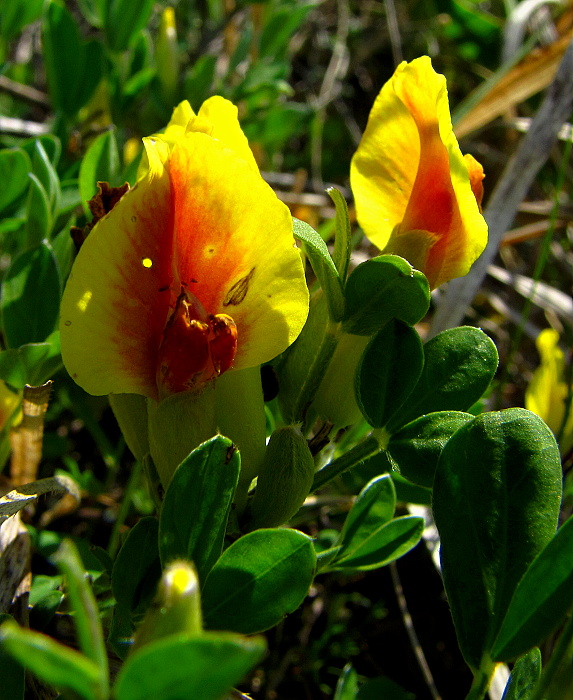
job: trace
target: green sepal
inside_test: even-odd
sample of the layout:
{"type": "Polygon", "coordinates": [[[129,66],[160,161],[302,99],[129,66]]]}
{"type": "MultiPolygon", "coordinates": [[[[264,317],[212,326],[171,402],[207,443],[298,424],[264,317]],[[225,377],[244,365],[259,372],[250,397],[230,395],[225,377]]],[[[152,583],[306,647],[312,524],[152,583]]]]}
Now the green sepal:
{"type": "Polygon", "coordinates": [[[343,320],[343,330],[348,333],[370,336],[378,331],[394,317],[411,325],[421,320],[428,311],[430,300],[430,292],[428,283],[424,275],[415,269],[404,259],[393,255],[381,255],[358,265],[349,276],[345,288],[345,308],[343,320]]]}
{"type": "Polygon", "coordinates": [[[148,431],[147,403],[144,396],[133,394],[110,394],[108,398],[115,417],[125,439],[127,446],[138,461],[142,461],[150,451],[148,431]]]}

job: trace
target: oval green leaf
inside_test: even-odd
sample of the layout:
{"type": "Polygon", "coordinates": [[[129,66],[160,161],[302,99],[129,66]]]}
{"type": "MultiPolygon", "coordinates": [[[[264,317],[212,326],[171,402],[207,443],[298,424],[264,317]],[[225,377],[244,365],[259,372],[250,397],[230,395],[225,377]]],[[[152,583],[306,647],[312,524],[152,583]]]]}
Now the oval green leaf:
{"type": "Polygon", "coordinates": [[[371,480],[361,491],[346,518],[341,532],[340,541],[344,549],[352,550],[352,542],[360,542],[370,536],[372,532],[391,520],[394,514],[396,503],[396,497],[395,488],[390,474],[384,474],[371,480]]]}
{"type": "Polygon", "coordinates": [[[387,450],[397,465],[401,474],[410,481],[418,485],[431,488],[433,483],[435,470],[442,450],[446,443],[457,430],[474,418],[471,414],[455,411],[441,411],[426,415],[408,424],[397,433],[392,436],[388,444],[387,450]]]}
{"type": "Polygon", "coordinates": [[[391,419],[386,428],[391,434],[424,414],[441,411],[466,411],[482,396],[487,389],[495,373],[498,363],[498,355],[495,346],[489,337],[478,328],[470,327],[458,327],[441,333],[426,343],[424,347],[425,362],[423,371],[409,399],[391,419]]]}
{"type": "Polygon", "coordinates": [[[23,196],[27,189],[29,184],[28,174],[31,169],[31,163],[29,158],[25,151],[21,149],[4,149],[0,151],[0,182],[4,183],[0,191],[0,212],[3,216],[7,216],[9,211],[17,204],[19,199],[23,196]]]}
{"type": "Polygon", "coordinates": [[[415,269],[403,258],[393,255],[383,255],[367,261],[357,266],[348,278],[345,289],[345,299],[346,303],[343,321],[343,327],[346,332],[361,335],[372,335],[382,328],[389,320],[395,318],[412,325],[421,320],[429,309],[430,297],[429,285],[424,275],[415,269]]]}
{"type": "Polygon", "coordinates": [[[203,590],[204,626],[211,629],[226,629],[246,634],[251,634],[265,630],[277,624],[287,614],[297,609],[306,596],[313,579],[316,558],[311,539],[301,532],[290,529],[261,529],[253,532],[239,539],[224,552],[209,574],[203,590]]]}
{"type": "Polygon", "coordinates": [[[540,645],[564,620],[573,603],[573,517],[570,517],[553,538],[534,560],[517,587],[492,650],[492,658],[496,661],[507,661],[512,660],[534,647],[540,645]]]}
{"type": "Polygon", "coordinates": [[[203,583],[212,566],[221,554],[227,522],[240,471],[240,460],[239,455],[231,440],[217,435],[201,445],[190,454],[177,469],[167,489],[161,512],[159,527],[159,551],[164,566],[170,561],[177,558],[185,558],[194,562],[200,581],[203,583]]]}
{"type": "Polygon", "coordinates": [[[525,409],[515,408],[481,415],[458,430],[444,447],[435,473],[433,499],[434,516],[441,538],[441,557],[444,582],[461,650],[467,663],[474,669],[489,661],[492,646],[519,581],[533,560],[554,535],[557,525],[561,496],[561,461],[558,447],[551,431],[540,418],[525,409]]]}
{"type": "Polygon", "coordinates": [[[246,639],[230,634],[205,633],[201,636],[190,637],[183,635],[167,638],[144,646],[127,659],[118,676],[114,689],[114,699],[123,700],[177,700],[196,698],[203,700],[221,700],[262,657],[265,651],[265,643],[263,638],[246,639]]]}
{"type": "Polygon", "coordinates": [[[418,381],[423,369],[424,357],[422,343],[414,328],[396,320],[387,325],[374,336],[364,351],[357,371],[356,390],[356,399],[362,413],[368,422],[375,428],[383,427],[408,398],[418,381]]]}

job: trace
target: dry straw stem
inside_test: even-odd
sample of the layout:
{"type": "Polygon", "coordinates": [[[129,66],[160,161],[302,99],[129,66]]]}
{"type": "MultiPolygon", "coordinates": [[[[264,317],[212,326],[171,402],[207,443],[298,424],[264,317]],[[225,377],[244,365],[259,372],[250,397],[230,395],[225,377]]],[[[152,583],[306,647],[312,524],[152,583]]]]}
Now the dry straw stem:
{"type": "Polygon", "coordinates": [[[489,228],[489,240],[486,249],[474,264],[468,275],[450,282],[446,292],[439,302],[430,330],[430,338],[445,329],[454,327],[460,324],[467,308],[475,296],[499,247],[502,238],[511,225],[519,207],[538,172],[546,161],[563,125],[571,115],[573,96],[573,41],[567,48],[555,77],[517,152],[507,165],[484,212],[489,228]]]}

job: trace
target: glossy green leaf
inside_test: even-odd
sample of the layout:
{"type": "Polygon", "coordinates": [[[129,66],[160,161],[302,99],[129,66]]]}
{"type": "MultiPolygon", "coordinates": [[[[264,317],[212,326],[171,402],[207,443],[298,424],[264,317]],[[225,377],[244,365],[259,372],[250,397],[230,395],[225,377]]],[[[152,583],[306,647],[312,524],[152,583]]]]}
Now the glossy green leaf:
{"type": "Polygon", "coordinates": [[[408,398],[416,385],[423,370],[424,354],[422,343],[415,329],[399,321],[392,321],[379,331],[370,341],[363,354],[357,371],[356,388],[356,399],[362,413],[368,422],[375,428],[383,427],[408,398]]]}
{"type": "Polygon", "coordinates": [[[13,260],[3,279],[0,306],[5,339],[8,347],[16,348],[29,343],[41,343],[53,332],[59,313],[59,306],[61,293],[59,276],[55,259],[49,245],[42,243],[37,247],[21,254],[13,260]]]}
{"type": "Polygon", "coordinates": [[[195,698],[203,700],[221,700],[248,672],[264,655],[266,642],[261,638],[243,638],[230,634],[205,633],[201,636],[177,635],[146,645],[128,658],[121,669],[114,687],[114,699],[119,700],[184,700],[195,698]]]}
{"type": "Polygon", "coordinates": [[[153,0],[142,0],[138,3],[131,0],[108,0],[105,21],[105,29],[108,46],[114,51],[124,51],[147,24],[153,7],[153,0]]]}
{"type": "Polygon", "coordinates": [[[101,675],[100,670],[94,662],[78,652],[55,641],[43,634],[22,628],[14,622],[5,622],[0,629],[0,647],[42,680],[60,690],[68,690],[74,692],[83,700],[100,700],[97,690],[101,675]]]}
{"type": "Polygon", "coordinates": [[[472,414],[456,411],[440,411],[423,416],[408,424],[392,436],[386,448],[396,463],[401,474],[409,480],[418,485],[431,488],[433,483],[435,470],[442,450],[446,443],[457,430],[474,418],[472,414]]]}
{"type": "Polygon", "coordinates": [[[382,567],[404,555],[417,545],[421,538],[424,527],[424,519],[417,516],[401,516],[385,524],[381,523],[362,539],[354,538],[347,546],[342,548],[329,568],[333,570],[349,569],[366,571],[382,567]]]}
{"type": "Polygon", "coordinates": [[[534,560],[517,587],[492,650],[492,658],[496,661],[508,661],[516,658],[533,647],[538,646],[564,621],[573,604],[573,517],[570,517],[553,538],[534,560]]]}
{"type": "Polygon", "coordinates": [[[338,271],[322,238],[310,225],[293,217],[293,233],[296,238],[304,243],[304,249],[308,256],[314,272],[319,281],[327,300],[330,317],[337,322],[342,318],[344,306],[344,300],[341,281],[338,271]]]}
{"type": "Polygon", "coordinates": [[[90,146],[81,163],[79,177],[79,188],[84,212],[89,213],[88,201],[97,193],[97,181],[107,182],[113,185],[117,183],[120,163],[117,143],[114,131],[109,130],[99,135],[90,146]]]}
{"type": "Polygon", "coordinates": [[[424,275],[415,269],[404,259],[394,255],[383,255],[371,259],[357,266],[348,278],[345,290],[346,305],[343,321],[343,327],[346,332],[361,335],[372,335],[382,328],[389,320],[395,318],[412,325],[421,320],[429,309],[430,297],[429,285],[424,275]]]}
{"type": "Polygon", "coordinates": [[[333,700],[355,700],[358,690],[358,677],[356,671],[351,664],[347,664],[344,668],[337,683],[333,700]]]}
{"type": "MultiPolygon", "coordinates": [[[[36,20],[41,16],[44,0],[3,0],[2,5],[2,11],[0,14],[0,34],[4,39],[8,40],[20,33],[23,28],[36,20]]],[[[3,179],[2,182],[7,182],[3,179]]]]}
{"type": "Polygon", "coordinates": [[[477,670],[482,663],[489,663],[491,649],[518,583],[535,557],[555,534],[561,498],[561,463],[558,446],[552,433],[542,420],[525,409],[514,408],[502,411],[482,414],[458,430],[444,447],[435,474],[433,496],[434,517],[441,537],[441,556],[444,581],[461,651],[470,667],[477,670]]]}
{"type": "MultiPolygon", "coordinates": [[[[2,681],[0,685],[0,700],[24,700],[25,686],[25,669],[19,662],[3,649],[0,643],[0,677],[2,681]]],[[[4,613],[0,613],[0,625],[7,621],[14,621],[10,615],[4,613]]]]}
{"type": "Polygon", "coordinates": [[[190,454],[176,470],[166,492],[161,512],[159,527],[159,549],[163,565],[176,558],[185,558],[194,562],[200,581],[204,582],[207,575],[222,551],[227,521],[239,476],[240,466],[239,455],[231,440],[217,435],[201,445],[190,454]]]}
{"type": "Polygon", "coordinates": [[[361,491],[346,518],[340,536],[340,544],[346,549],[352,550],[352,542],[360,542],[371,534],[376,529],[390,521],[394,514],[396,503],[396,492],[390,474],[384,474],[371,480],[361,491]]]}
{"type": "Polygon", "coordinates": [[[72,117],[88,101],[101,79],[103,63],[103,49],[101,43],[95,41],[85,42],[81,39],[78,27],[72,15],[59,0],[50,0],[44,19],[42,36],[45,62],[48,84],[55,109],[68,117],[72,117]]]}
{"type": "Polygon", "coordinates": [[[146,609],[155,595],[156,587],[161,575],[161,566],[158,548],[158,531],[159,527],[157,519],[153,517],[144,517],[130,531],[117,556],[112,571],[112,590],[118,605],[124,612],[128,612],[133,623],[140,621],[146,609]]]}
{"type": "Polygon", "coordinates": [[[302,603],[312,583],[316,559],[311,539],[301,532],[291,529],[263,529],[249,533],[232,544],[222,555],[209,574],[203,590],[204,626],[211,629],[226,629],[246,634],[251,634],[265,630],[277,624],[287,614],[293,611],[302,603]]]}
{"type": "Polygon", "coordinates": [[[330,188],[326,190],[336,207],[335,237],[333,255],[333,260],[340,276],[341,280],[346,280],[352,249],[352,234],[347,204],[345,199],[341,192],[335,188],[330,188]]]}
{"type": "Polygon", "coordinates": [[[60,353],[60,344],[59,331],[55,331],[48,338],[45,343],[26,344],[18,348],[13,348],[0,352],[0,378],[16,389],[23,389],[26,384],[33,386],[41,385],[49,379],[63,366],[60,353]]]}
{"type": "Polygon", "coordinates": [[[479,329],[472,327],[459,327],[442,332],[424,345],[425,362],[423,372],[409,399],[391,419],[386,428],[390,433],[394,433],[403,426],[425,414],[441,411],[466,411],[482,396],[487,389],[497,369],[498,359],[497,351],[491,339],[479,329]]]}
{"type": "Polygon", "coordinates": [[[65,576],[65,590],[74,614],[73,618],[79,644],[84,655],[95,664],[99,671],[98,688],[100,697],[106,697],[109,691],[108,666],[108,661],[98,607],[76,547],[71,540],[66,539],[62,543],[53,558],[60,571],[65,576]]]}
{"type": "Polygon", "coordinates": [[[58,137],[53,134],[48,133],[25,140],[21,145],[21,148],[26,151],[31,161],[33,160],[36,146],[39,142],[46,153],[51,163],[56,167],[58,163],[61,155],[61,143],[58,137]]]}
{"type": "Polygon", "coordinates": [[[40,180],[32,173],[30,173],[28,194],[26,202],[26,216],[25,227],[26,243],[28,248],[33,248],[49,237],[52,230],[53,220],[50,204],[49,197],[40,180]]]}
{"type": "Polygon", "coordinates": [[[529,700],[532,696],[533,691],[541,676],[542,664],[541,654],[539,648],[534,648],[519,658],[514,665],[503,695],[501,700],[529,700]]]}
{"type": "Polygon", "coordinates": [[[27,174],[31,171],[31,162],[26,152],[21,149],[4,149],[0,151],[0,182],[4,183],[0,191],[0,214],[5,215],[5,213],[11,209],[25,193],[28,188],[30,181],[27,174]]]}

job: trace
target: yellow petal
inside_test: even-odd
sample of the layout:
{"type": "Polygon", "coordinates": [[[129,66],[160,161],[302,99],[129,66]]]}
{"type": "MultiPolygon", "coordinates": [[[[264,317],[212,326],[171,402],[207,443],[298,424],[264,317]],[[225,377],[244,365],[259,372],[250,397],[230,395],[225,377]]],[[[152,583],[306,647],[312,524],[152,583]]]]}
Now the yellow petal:
{"type": "Polygon", "coordinates": [[[299,251],[295,248],[289,211],[253,167],[219,140],[203,133],[190,131],[172,146],[157,136],[144,140],[148,159],[147,173],[94,228],[79,252],[64,294],[61,312],[62,354],[69,373],[85,390],[92,394],[133,393],[156,399],[174,391],[197,387],[231,366],[235,369],[252,367],[274,358],[296,339],[305,322],[308,309],[308,295],[299,251]],[[186,354],[173,347],[174,336],[189,344],[190,372],[186,377],[186,354]],[[170,371],[170,359],[177,358],[177,367],[170,371]],[[192,344],[201,341],[202,349],[192,344]],[[175,312],[182,316],[174,321],[175,312]]]}
{"type": "Polygon", "coordinates": [[[383,251],[417,258],[410,261],[427,275],[432,287],[466,273],[487,243],[487,228],[472,190],[468,168],[453,133],[449,112],[445,78],[434,72],[429,57],[422,57],[410,63],[402,63],[380,92],[372,109],[366,129],[351,166],[351,183],[356,203],[358,221],[370,239],[383,251]],[[412,256],[412,231],[423,232],[422,251],[412,256]]]}

